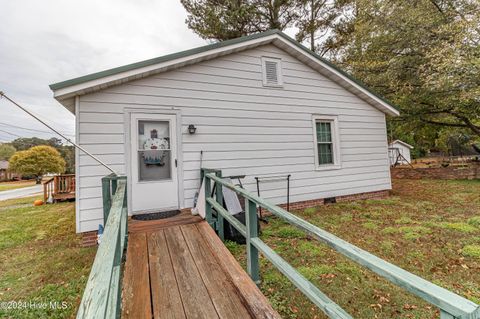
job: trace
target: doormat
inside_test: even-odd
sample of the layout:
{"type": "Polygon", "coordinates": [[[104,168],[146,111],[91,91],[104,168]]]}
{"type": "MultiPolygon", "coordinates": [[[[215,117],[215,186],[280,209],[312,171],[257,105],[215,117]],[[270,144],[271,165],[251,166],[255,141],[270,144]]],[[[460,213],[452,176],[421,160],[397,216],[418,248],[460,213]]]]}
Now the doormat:
{"type": "Polygon", "coordinates": [[[132,216],[133,221],[134,220],[139,220],[143,221],[156,220],[163,219],[175,216],[179,214],[180,214],[180,210],[171,210],[173,211],[168,211],[152,213],[142,214],[132,216]]]}

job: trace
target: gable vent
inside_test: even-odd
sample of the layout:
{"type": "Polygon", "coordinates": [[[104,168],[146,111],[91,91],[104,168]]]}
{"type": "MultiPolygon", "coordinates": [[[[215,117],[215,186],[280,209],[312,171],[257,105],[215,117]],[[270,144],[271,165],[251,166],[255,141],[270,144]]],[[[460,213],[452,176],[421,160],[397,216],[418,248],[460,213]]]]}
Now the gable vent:
{"type": "Polygon", "coordinates": [[[280,59],[268,58],[262,58],[263,74],[263,82],[264,86],[282,86],[281,61],[280,59]]]}
{"type": "Polygon", "coordinates": [[[269,84],[278,84],[278,83],[277,62],[270,61],[266,61],[265,63],[266,81],[269,84]]]}

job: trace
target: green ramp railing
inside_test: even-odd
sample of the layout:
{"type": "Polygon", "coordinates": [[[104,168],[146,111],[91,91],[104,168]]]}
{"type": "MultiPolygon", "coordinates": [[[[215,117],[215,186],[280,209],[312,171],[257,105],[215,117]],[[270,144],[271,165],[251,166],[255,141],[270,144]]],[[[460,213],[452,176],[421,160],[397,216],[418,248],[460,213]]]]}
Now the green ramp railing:
{"type": "Polygon", "coordinates": [[[127,189],[125,176],[117,176],[113,174],[102,178],[102,191],[104,206],[104,230],[87,283],[77,314],[77,318],[86,318],[90,319],[103,318],[119,318],[121,313],[121,280],[122,260],[126,246],[127,234],[127,189]]]}
{"type": "Polygon", "coordinates": [[[405,289],[440,309],[440,319],[480,319],[480,306],[462,297],[371,254],[364,250],[349,243],[322,229],[251,193],[222,179],[220,170],[203,169],[202,174],[205,178],[206,220],[218,233],[219,237],[223,240],[223,219],[225,219],[246,238],[247,260],[247,271],[254,282],[259,282],[259,251],[263,255],[318,307],[331,318],[353,318],[309,281],[258,237],[257,224],[257,205],[267,210],[294,226],[304,231],[312,237],[328,245],[335,250],[350,259],[362,265],[396,285],[405,289]],[[227,187],[243,197],[245,200],[246,226],[241,223],[231,215],[223,206],[222,187],[227,187]],[[212,193],[212,181],[216,190],[214,199],[212,193]]]}

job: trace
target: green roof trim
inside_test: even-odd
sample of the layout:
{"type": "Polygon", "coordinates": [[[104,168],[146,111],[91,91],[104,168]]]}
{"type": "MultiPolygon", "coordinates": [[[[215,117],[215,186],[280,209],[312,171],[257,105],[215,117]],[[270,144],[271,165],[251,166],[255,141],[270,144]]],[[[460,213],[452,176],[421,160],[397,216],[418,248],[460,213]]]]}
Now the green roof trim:
{"type": "Polygon", "coordinates": [[[267,31],[246,36],[219,42],[179,52],[159,57],[138,62],[110,69],[60,82],[49,85],[51,90],[56,90],[94,80],[132,70],[165,62],[216,49],[257,39],[276,34],[286,40],[293,45],[327,65],[371,94],[397,111],[399,110],[390,102],[370,89],[363,83],[338,67],[334,64],[309,49],[284,33],[277,29],[273,29],[267,31]]]}

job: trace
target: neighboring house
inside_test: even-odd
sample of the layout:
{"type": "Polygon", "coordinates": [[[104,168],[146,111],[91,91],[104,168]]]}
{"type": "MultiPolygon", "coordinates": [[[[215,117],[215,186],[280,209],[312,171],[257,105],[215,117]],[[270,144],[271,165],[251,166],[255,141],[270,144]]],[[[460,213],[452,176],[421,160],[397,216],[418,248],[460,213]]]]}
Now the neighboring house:
{"type": "MultiPolygon", "coordinates": [[[[128,175],[129,215],[143,212],[192,207],[200,181],[201,150],[203,153],[203,167],[222,169],[224,175],[246,175],[243,185],[251,191],[256,191],[254,176],[291,174],[290,200],[294,208],[321,204],[323,198],[348,196],[361,193],[370,196],[384,193],[391,188],[385,115],[395,116],[400,113],[390,104],[374,94],[337,68],[279,31],[271,31],[213,44],[85,76],[51,85],[55,98],[76,116],[76,141],[119,173],[128,175]]],[[[76,153],[77,197],[77,232],[96,230],[102,221],[101,177],[110,172],[84,153],[76,153]]],[[[275,203],[286,203],[285,181],[261,184],[261,196],[275,203]]]]}
{"type": "Polygon", "coordinates": [[[20,175],[13,172],[11,172],[8,170],[9,164],[9,162],[5,160],[1,160],[0,163],[0,182],[3,181],[9,181],[15,179],[19,179],[20,177],[20,175]]]}
{"type": "Polygon", "coordinates": [[[414,147],[400,140],[395,140],[389,144],[389,153],[390,163],[391,165],[402,164],[407,164],[411,163],[411,154],[410,150],[414,147]]]}

